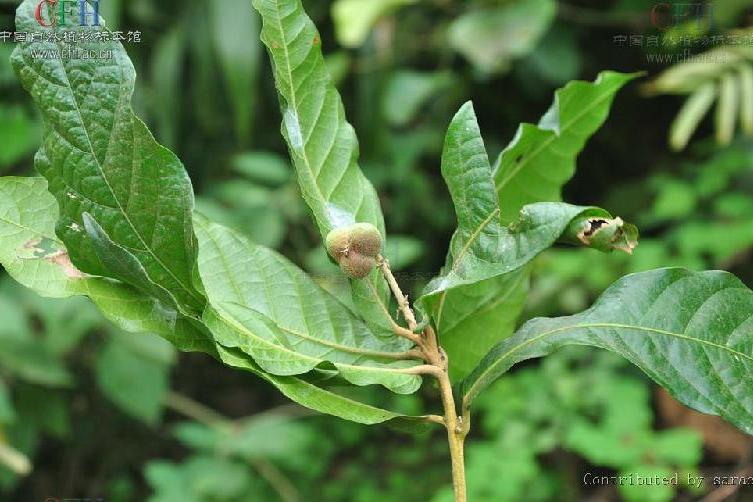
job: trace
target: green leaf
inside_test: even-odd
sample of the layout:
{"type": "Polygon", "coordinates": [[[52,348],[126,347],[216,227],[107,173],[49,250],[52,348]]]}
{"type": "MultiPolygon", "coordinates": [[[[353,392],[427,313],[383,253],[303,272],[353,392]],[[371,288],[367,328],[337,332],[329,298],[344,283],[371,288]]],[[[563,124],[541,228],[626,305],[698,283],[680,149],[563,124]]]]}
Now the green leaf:
{"type": "Polygon", "coordinates": [[[32,338],[23,339],[3,337],[0,341],[1,348],[0,353],[0,366],[10,374],[28,382],[51,387],[64,387],[72,384],[73,379],[61,360],[57,358],[42,345],[37,342],[32,338]]]}
{"type": "MultiPolygon", "coordinates": [[[[618,220],[602,209],[559,203],[536,203],[524,207],[518,221],[505,227],[499,226],[497,234],[485,232],[486,226],[480,227],[470,234],[470,238],[466,241],[461,238],[453,238],[447,264],[442,275],[432,280],[426,288],[420,300],[436,307],[441,307],[443,296],[449,291],[462,286],[470,285],[514,271],[524,266],[540,253],[553,245],[559,240],[566,242],[578,242],[573,232],[587,222],[594,220],[618,220]],[[480,238],[484,241],[484,245],[479,245],[480,238]]],[[[482,220],[483,225],[495,225],[492,217],[487,224],[482,220]]],[[[437,317],[441,317],[441,309],[437,317]]],[[[586,245],[590,243],[580,241],[586,245]]]]}
{"type": "Polygon", "coordinates": [[[236,155],[231,162],[234,171],[242,175],[250,181],[265,185],[272,187],[277,187],[286,184],[290,179],[290,168],[288,162],[279,155],[275,153],[260,151],[253,151],[236,155]]]}
{"type": "Polygon", "coordinates": [[[565,345],[592,345],[618,353],[640,368],[682,403],[701,412],[718,415],[748,433],[753,433],[753,394],[746,382],[753,369],[753,340],[748,336],[753,325],[753,292],[731,274],[719,271],[695,272],[677,269],[662,269],[630,275],[619,280],[606,291],[589,310],[576,315],[558,318],[539,318],[529,321],[512,337],[495,346],[462,385],[465,406],[469,405],[478,393],[517,363],[531,358],[544,356],[565,345]]]}
{"type": "MultiPolygon", "coordinates": [[[[310,207],[323,239],[334,228],[360,222],[372,223],[385,236],[383,218],[378,197],[372,185],[365,177],[357,164],[358,144],[353,127],[347,122],[342,101],[329,75],[321,50],[321,38],[314,25],[304,11],[300,0],[254,0],[253,4],[262,17],[263,23],[261,37],[271,57],[283,118],[282,132],[287,142],[304,200],[310,207]]],[[[373,327],[388,331],[390,323],[388,311],[389,291],[387,283],[375,269],[366,279],[351,281],[354,302],[360,314],[373,327]]]]}
{"type": "Polygon", "coordinates": [[[358,423],[369,425],[387,422],[408,429],[423,429],[422,422],[423,417],[412,417],[403,415],[352,400],[297,377],[273,375],[264,371],[249,357],[238,349],[226,348],[218,344],[217,350],[221,359],[226,365],[250,371],[274,386],[285,396],[301,405],[313,410],[358,423]]]}
{"type": "Polygon", "coordinates": [[[13,279],[44,297],[65,298],[72,296],[89,296],[109,320],[126,331],[140,333],[152,332],[164,337],[183,350],[196,350],[212,353],[214,346],[205,330],[177,312],[125,285],[114,281],[84,275],[71,264],[64,246],[55,236],[55,223],[58,219],[57,203],[47,189],[47,182],[42,178],[0,177],[0,263],[13,279]]]}
{"type": "Polygon", "coordinates": [[[513,60],[526,54],[533,49],[549,27],[555,16],[556,6],[553,0],[520,0],[499,6],[473,10],[460,16],[450,26],[448,32],[449,42],[451,46],[484,72],[506,71],[513,60]]]}
{"type": "MultiPolygon", "coordinates": [[[[143,123],[132,112],[130,103],[135,79],[135,71],[122,45],[117,42],[95,42],[74,45],[64,42],[49,42],[44,40],[18,44],[12,56],[13,67],[40,110],[45,123],[43,144],[36,156],[36,168],[49,180],[49,187],[61,207],[61,216],[57,225],[57,234],[65,245],[75,266],[85,273],[110,277],[114,276],[97,257],[90,237],[84,232],[83,213],[90,213],[117,245],[129,250],[142,266],[151,281],[162,286],[176,298],[178,308],[187,313],[200,312],[204,302],[192,285],[191,274],[196,252],[192,227],[193,193],[188,175],[175,155],[157,143],[143,123]],[[109,63],[94,59],[35,57],[32,51],[67,50],[111,51],[113,56],[109,63]]],[[[17,30],[45,35],[57,28],[42,28],[34,18],[35,1],[27,0],[18,8],[16,22],[17,30]]],[[[105,29],[92,27],[85,30],[97,32],[105,29]]]]}
{"type": "Polygon", "coordinates": [[[8,389],[4,380],[0,378],[0,424],[8,424],[16,420],[16,413],[8,389]]]}
{"type": "Polygon", "coordinates": [[[753,67],[749,64],[743,64],[738,68],[740,92],[740,120],[741,128],[747,136],[753,135],[753,67]]]}
{"type": "Polygon", "coordinates": [[[255,88],[261,57],[260,46],[257,42],[259,37],[259,19],[255,12],[249,8],[248,0],[213,0],[209,2],[212,25],[212,37],[219,64],[222,70],[228,95],[231,102],[235,121],[235,128],[239,141],[244,144],[250,142],[253,113],[256,105],[257,92],[255,88]]]}
{"type": "Polygon", "coordinates": [[[528,205],[524,210],[523,219],[514,226],[503,228],[499,221],[499,209],[488,159],[472,105],[467,102],[454,117],[448,129],[442,159],[442,173],[449,188],[454,203],[458,221],[458,228],[451,241],[448,264],[441,277],[431,282],[422,301],[426,301],[443,345],[449,356],[451,377],[455,380],[466,376],[496,342],[511,334],[526,299],[529,271],[524,265],[557,240],[588,246],[603,250],[620,249],[631,252],[637,238],[637,229],[618,218],[613,219],[601,210],[554,204],[528,205]],[[525,218],[538,221],[533,224],[525,218]],[[515,241],[520,236],[524,241],[515,241]]]}
{"type": "Polygon", "coordinates": [[[383,113],[391,125],[398,127],[406,126],[416,117],[423,106],[439,93],[452,86],[454,81],[452,73],[444,72],[420,72],[403,70],[395,72],[390,78],[386,88],[382,102],[383,113]]]}
{"type": "MultiPolygon", "coordinates": [[[[466,254],[480,256],[495,245],[500,232],[498,203],[491,174],[491,168],[472,104],[468,102],[462,106],[453,119],[447,131],[441,166],[441,170],[454,202],[458,225],[450,246],[450,266],[460,263],[466,254]]],[[[503,289],[510,286],[511,280],[504,276],[443,294],[431,312],[443,346],[449,357],[452,380],[466,375],[478,362],[493,344],[514,329],[504,319],[514,321],[519,309],[507,304],[507,294],[497,294],[497,288],[503,289]],[[498,306],[493,303],[497,298],[505,298],[498,306]],[[489,321],[497,324],[489,327],[489,321]]],[[[513,304],[525,298],[525,289],[520,289],[514,292],[507,290],[514,297],[513,304]]]]}
{"type": "Polygon", "coordinates": [[[332,18],[334,23],[338,42],[345,47],[356,48],[365,42],[371,30],[380,18],[407,4],[415,3],[419,0],[336,0],[332,5],[332,18]]]}
{"type": "Polygon", "coordinates": [[[160,338],[149,335],[134,336],[115,333],[111,335],[97,358],[95,367],[98,385],[104,394],[124,412],[149,424],[155,424],[159,419],[165,394],[169,388],[169,369],[174,360],[174,352],[172,346],[160,338]]]}
{"type": "Polygon", "coordinates": [[[436,325],[442,346],[448,354],[450,377],[453,382],[459,381],[473,370],[490,349],[498,342],[513,333],[528,296],[531,267],[526,266],[509,273],[450,291],[446,296],[436,325]]]}
{"type": "Polygon", "coordinates": [[[513,140],[500,155],[494,167],[494,178],[499,201],[502,223],[508,223],[514,220],[523,206],[534,202],[561,200],[561,187],[574,175],[576,158],[589,138],[599,129],[606,119],[616,92],[628,82],[636,78],[639,74],[626,74],[607,71],[601,73],[593,83],[580,81],[571,82],[556,92],[554,102],[537,125],[521,123],[513,140]]]}
{"type": "Polygon", "coordinates": [[[196,219],[196,230],[200,240],[199,269],[209,303],[203,319],[219,345],[230,348],[238,348],[252,357],[263,370],[276,375],[296,375],[308,372],[318,367],[334,367],[346,380],[357,385],[380,384],[397,393],[412,393],[420,386],[421,379],[406,369],[416,364],[404,355],[411,342],[393,335],[382,338],[373,333],[346,308],[316,284],[309,276],[274,251],[257,245],[226,227],[196,219]]]}

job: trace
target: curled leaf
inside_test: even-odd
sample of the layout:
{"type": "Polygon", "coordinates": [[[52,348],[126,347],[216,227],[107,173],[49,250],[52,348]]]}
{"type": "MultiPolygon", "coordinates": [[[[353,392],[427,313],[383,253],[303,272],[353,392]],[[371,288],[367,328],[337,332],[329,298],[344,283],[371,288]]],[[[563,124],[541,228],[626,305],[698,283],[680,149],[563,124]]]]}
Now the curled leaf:
{"type": "Polygon", "coordinates": [[[638,243],[638,229],[634,225],[626,223],[619,217],[611,218],[588,216],[590,217],[579,218],[573,221],[565,235],[575,235],[578,242],[586,246],[607,252],[614,250],[619,250],[631,255],[638,243]]]}

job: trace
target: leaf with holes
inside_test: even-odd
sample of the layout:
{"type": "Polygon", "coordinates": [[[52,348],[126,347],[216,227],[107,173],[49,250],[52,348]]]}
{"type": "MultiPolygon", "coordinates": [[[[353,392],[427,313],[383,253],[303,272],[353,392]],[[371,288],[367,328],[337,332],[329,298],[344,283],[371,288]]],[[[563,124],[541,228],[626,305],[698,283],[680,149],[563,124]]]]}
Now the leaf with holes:
{"type": "Polygon", "coordinates": [[[13,279],[42,296],[56,298],[64,298],[72,296],[89,296],[109,320],[126,331],[138,333],[152,332],[165,338],[183,350],[213,352],[214,346],[204,328],[189,319],[129,286],[109,280],[85,275],[70,262],[66,248],[55,235],[55,223],[58,219],[58,207],[54,197],[47,191],[47,182],[42,178],[27,178],[5,177],[0,179],[0,264],[13,279]]]}

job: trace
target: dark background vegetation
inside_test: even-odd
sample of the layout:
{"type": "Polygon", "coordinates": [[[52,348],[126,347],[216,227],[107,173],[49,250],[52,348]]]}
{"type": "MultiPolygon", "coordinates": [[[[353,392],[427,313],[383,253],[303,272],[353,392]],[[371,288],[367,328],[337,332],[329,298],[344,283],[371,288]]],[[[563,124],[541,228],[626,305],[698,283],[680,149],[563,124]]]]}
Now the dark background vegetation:
{"type": "MultiPolygon", "coordinates": [[[[587,251],[557,248],[539,258],[527,315],[565,315],[585,308],[603,288],[624,273],[667,265],[729,269],[752,286],[751,253],[753,246],[753,143],[741,135],[728,145],[715,144],[713,120],[705,120],[684,152],[671,152],[666,135],[684,97],[647,97],[640,86],[672,64],[647,63],[647,48],[616,44],[615,35],[665,35],[650,24],[651,1],[439,0],[303,0],[322,33],[323,46],[361,144],[361,165],[379,191],[401,281],[415,293],[442,264],[455,223],[451,202],[438,170],[443,134],[452,115],[465,100],[473,99],[492,159],[511,141],[520,122],[536,122],[552,103],[554,91],[572,79],[593,80],[600,70],[647,71],[648,76],[619,92],[608,120],[579,156],[577,174],[565,189],[566,202],[600,205],[640,226],[643,241],[632,258],[587,251]],[[483,9],[508,9],[514,3],[526,14],[507,24],[476,26],[458,36],[457,22],[483,9]]],[[[0,499],[41,501],[48,497],[103,497],[106,501],[447,500],[450,477],[446,446],[440,431],[418,437],[303,413],[254,376],[230,370],[204,355],[176,354],[159,339],[129,337],[108,327],[85,301],[49,302],[24,292],[0,274],[0,445],[29,457],[32,472],[0,466],[0,499]],[[17,355],[7,349],[4,339],[28,339],[45,350],[17,355]]],[[[617,358],[592,350],[570,350],[514,370],[481,399],[467,453],[470,500],[697,500],[716,488],[710,484],[697,491],[681,484],[688,474],[732,474],[750,470],[751,440],[715,419],[690,413],[617,358]],[[680,487],[583,486],[586,474],[679,475],[680,487]]],[[[280,116],[268,62],[258,40],[258,22],[247,0],[101,0],[103,13],[116,30],[141,30],[143,42],[126,45],[140,76],[133,104],[160,141],[180,155],[195,184],[199,209],[281,251],[314,274],[321,270],[324,259],[318,236],[300,199],[279,132],[280,116]]],[[[39,137],[39,119],[8,65],[12,42],[0,42],[0,173],[28,176],[39,137]]],[[[710,34],[748,25],[747,1],[717,0],[710,34]]],[[[430,388],[383,404],[416,411],[438,404],[430,388]]],[[[12,30],[16,2],[1,0],[0,30],[12,30]]],[[[678,35],[694,31],[693,19],[672,28],[678,35]]],[[[730,500],[751,500],[751,489],[732,492],[730,500]]],[[[685,50],[668,44],[659,50],[669,54],[685,50]]]]}

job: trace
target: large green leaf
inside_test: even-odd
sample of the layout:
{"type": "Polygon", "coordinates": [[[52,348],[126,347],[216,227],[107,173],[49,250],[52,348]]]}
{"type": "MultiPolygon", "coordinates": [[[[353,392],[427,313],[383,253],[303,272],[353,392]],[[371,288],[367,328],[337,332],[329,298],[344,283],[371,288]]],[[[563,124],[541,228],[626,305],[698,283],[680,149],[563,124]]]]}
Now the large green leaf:
{"type": "Polygon", "coordinates": [[[648,271],[624,277],[611,286],[590,309],[576,315],[558,318],[539,318],[529,321],[512,337],[498,344],[463,383],[464,402],[467,407],[477,394],[516,363],[531,358],[544,356],[563,346],[572,344],[597,346],[618,353],[639,367],[681,402],[701,412],[719,415],[746,432],[753,433],[753,392],[749,383],[753,368],[753,292],[731,274],[719,271],[694,273],[681,268],[648,271]]]}
{"type": "Polygon", "coordinates": [[[553,104],[537,125],[524,123],[520,125],[513,140],[500,155],[494,167],[494,178],[499,200],[502,223],[514,222],[522,206],[536,202],[561,200],[561,188],[574,174],[576,158],[589,138],[596,132],[606,119],[616,92],[632,79],[636,78],[639,74],[625,74],[606,71],[601,73],[593,83],[580,81],[571,82],[556,92],[553,104]]]}
{"type": "MultiPolygon", "coordinates": [[[[271,59],[283,117],[282,131],[297,173],[302,195],[312,212],[323,239],[334,228],[358,222],[366,222],[375,225],[384,236],[384,224],[378,197],[372,185],[365,177],[357,164],[358,142],[352,126],[347,122],[342,101],[328,73],[321,50],[321,38],[316,28],[304,11],[300,0],[254,0],[253,5],[261,15],[263,22],[261,37],[268,50],[271,59]]],[[[389,329],[388,311],[389,289],[385,281],[376,270],[363,280],[352,281],[352,291],[355,304],[359,312],[371,325],[389,329]]]]}
{"type": "Polygon", "coordinates": [[[225,227],[197,218],[196,229],[200,242],[199,269],[210,306],[204,314],[204,322],[212,332],[218,344],[231,348],[238,348],[250,355],[263,370],[276,375],[296,375],[308,372],[317,367],[335,367],[346,380],[358,385],[381,384],[395,392],[410,393],[417,389],[421,380],[419,376],[410,374],[405,369],[418,364],[399,355],[410,347],[410,342],[394,335],[379,337],[332,296],[321,288],[306,274],[273,250],[254,244],[243,236],[225,227]]]}
{"type": "Polygon", "coordinates": [[[421,417],[406,416],[353,400],[330,391],[298,377],[273,375],[264,371],[250,358],[237,349],[227,348],[218,344],[217,350],[223,362],[230,366],[250,371],[272,384],[286,396],[301,405],[319,412],[339,417],[351,421],[369,425],[388,422],[407,429],[422,429],[425,425],[421,417]]]}
{"type": "MultiPolygon", "coordinates": [[[[98,258],[92,240],[84,230],[83,213],[90,213],[114,243],[136,257],[151,281],[164,287],[176,300],[178,308],[188,313],[200,312],[204,300],[192,287],[191,274],[196,252],[192,226],[193,194],[190,181],[181,163],[174,154],[157,143],[143,123],[134,115],[130,104],[136,73],[120,42],[97,41],[73,44],[61,41],[47,41],[46,35],[58,28],[42,28],[33,15],[38,2],[27,0],[17,10],[16,26],[19,31],[43,34],[42,40],[20,42],[12,56],[13,67],[41,112],[45,124],[43,142],[36,158],[36,168],[49,180],[49,188],[59,203],[61,215],[57,225],[57,234],[65,245],[74,264],[85,273],[121,279],[122,275],[109,270],[98,258]],[[63,50],[110,51],[112,58],[107,60],[54,57],[63,50]]],[[[99,32],[106,28],[90,27],[82,30],[99,32]]]]}
{"type": "Polygon", "coordinates": [[[58,207],[54,197],[47,191],[47,181],[41,178],[0,177],[0,263],[12,278],[44,297],[63,298],[82,295],[90,297],[109,320],[126,331],[140,333],[152,332],[164,337],[183,350],[197,350],[212,353],[214,349],[213,344],[201,328],[192,321],[124,284],[102,278],[86,276],[71,264],[65,246],[55,237],[55,224],[58,219],[58,207]]]}

